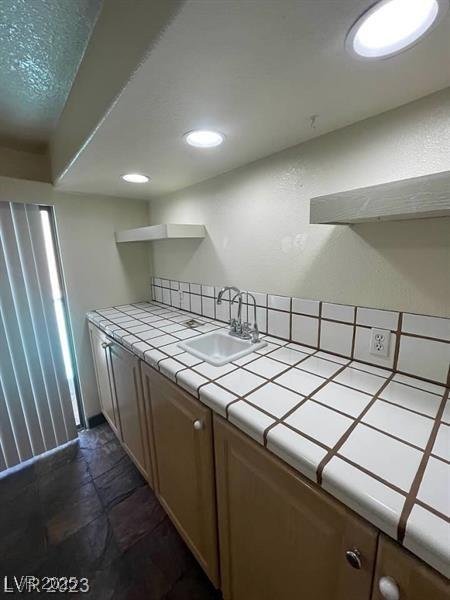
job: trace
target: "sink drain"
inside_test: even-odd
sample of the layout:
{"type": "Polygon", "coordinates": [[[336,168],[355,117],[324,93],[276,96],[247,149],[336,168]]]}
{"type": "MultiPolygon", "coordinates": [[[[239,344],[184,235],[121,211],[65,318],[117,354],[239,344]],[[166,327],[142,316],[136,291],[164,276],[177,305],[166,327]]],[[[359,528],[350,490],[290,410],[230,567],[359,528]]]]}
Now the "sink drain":
{"type": "Polygon", "coordinates": [[[199,321],[194,319],[192,319],[185,322],[182,322],[181,324],[189,328],[193,328],[205,325],[205,323],[199,321]]]}

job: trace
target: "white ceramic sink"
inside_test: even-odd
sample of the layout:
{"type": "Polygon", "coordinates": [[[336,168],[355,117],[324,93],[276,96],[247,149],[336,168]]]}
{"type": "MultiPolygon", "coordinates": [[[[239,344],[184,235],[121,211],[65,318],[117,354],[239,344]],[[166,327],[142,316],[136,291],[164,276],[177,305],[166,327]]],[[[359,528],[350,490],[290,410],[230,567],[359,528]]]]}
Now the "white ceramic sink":
{"type": "Polygon", "coordinates": [[[262,341],[253,344],[251,340],[245,340],[232,336],[228,332],[222,331],[218,332],[214,331],[197,337],[178,343],[178,347],[207,362],[215,366],[221,366],[238,359],[267,345],[267,343],[262,341]]]}

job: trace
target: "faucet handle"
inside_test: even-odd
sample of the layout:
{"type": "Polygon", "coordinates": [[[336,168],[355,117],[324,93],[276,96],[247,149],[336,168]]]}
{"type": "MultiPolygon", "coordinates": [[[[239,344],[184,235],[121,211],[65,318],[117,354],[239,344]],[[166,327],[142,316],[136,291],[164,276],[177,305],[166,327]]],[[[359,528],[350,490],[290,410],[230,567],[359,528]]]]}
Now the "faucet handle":
{"type": "Polygon", "coordinates": [[[253,336],[253,331],[249,322],[245,322],[242,324],[241,331],[241,335],[243,339],[249,339],[253,336]]]}
{"type": "Polygon", "coordinates": [[[259,329],[256,322],[255,322],[253,326],[252,335],[252,343],[258,343],[259,341],[259,329]]]}
{"type": "Polygon", "coordinates": [[[252,343],[259,343],[259,329],[257,323],[257,309],[256,300],[253,294],[247,291],[242,293],[247,295],[247,301],[251,300],[253,304],[253,329],[249,330],[251,334],[252,339],[252,343]]]}

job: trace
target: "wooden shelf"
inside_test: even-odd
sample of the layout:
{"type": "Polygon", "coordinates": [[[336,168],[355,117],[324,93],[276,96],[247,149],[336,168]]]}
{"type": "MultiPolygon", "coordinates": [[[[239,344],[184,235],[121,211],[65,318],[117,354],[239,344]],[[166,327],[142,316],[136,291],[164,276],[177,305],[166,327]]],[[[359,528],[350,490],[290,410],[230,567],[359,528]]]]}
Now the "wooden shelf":
{"type": "Polygon", "coordinates": [[[373,186],[312,198],[310,202],[310,224],[348,224],[375,221],[400,220],[450,216],[450,172],[443,172],[434,174],[391,182],[373,186]]]}
{"type": "Polygon", "coordinates": [[[116,243],[131,242],[153,241],[168,239],[193,238],[205,238],[205,229],[204,225],[183,224],[161,224],[120,231],[115,233],[116,243]]]}

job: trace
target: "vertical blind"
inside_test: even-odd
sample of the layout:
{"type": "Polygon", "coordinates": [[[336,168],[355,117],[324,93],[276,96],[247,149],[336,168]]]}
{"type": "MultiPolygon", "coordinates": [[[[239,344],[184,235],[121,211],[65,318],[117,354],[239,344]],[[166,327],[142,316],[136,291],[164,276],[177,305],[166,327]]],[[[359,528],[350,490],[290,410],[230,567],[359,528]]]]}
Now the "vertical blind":
{"type": "Polygon", "coordinates": [[[28,204],[0,202],[0,471],[15,465],[75,438],[77,434],[52,296],[51,283],[39,206],[28,204]]]}

